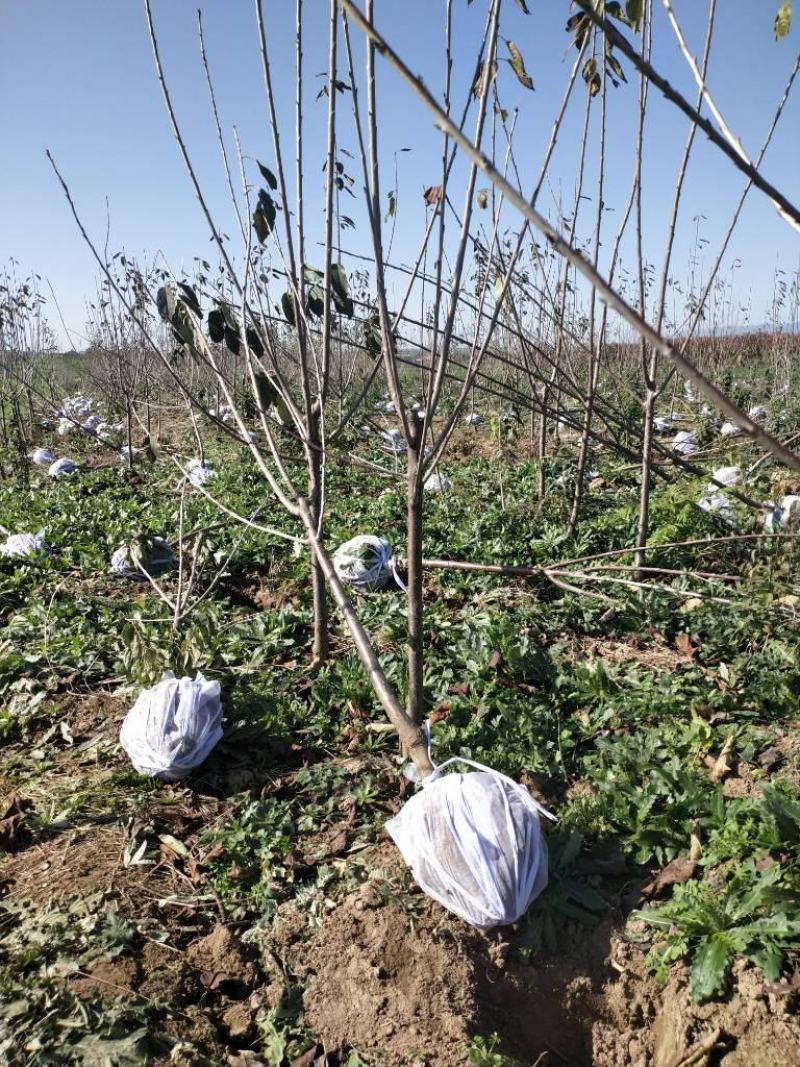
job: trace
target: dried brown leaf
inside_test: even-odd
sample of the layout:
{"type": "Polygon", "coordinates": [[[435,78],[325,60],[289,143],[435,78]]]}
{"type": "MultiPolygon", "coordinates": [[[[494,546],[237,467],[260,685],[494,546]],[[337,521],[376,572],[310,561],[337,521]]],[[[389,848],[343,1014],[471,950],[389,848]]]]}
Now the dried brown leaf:
{"type": "Polygon", "coordinates": [[[664,890],[672,886],[682,884],[690,880],[694,874],[697,867],[696,861],[687,856],[681,856],[672,861],[658,874],[654,880],[642,889],[642,895],[648,900],[661,895],[664,890]]]}

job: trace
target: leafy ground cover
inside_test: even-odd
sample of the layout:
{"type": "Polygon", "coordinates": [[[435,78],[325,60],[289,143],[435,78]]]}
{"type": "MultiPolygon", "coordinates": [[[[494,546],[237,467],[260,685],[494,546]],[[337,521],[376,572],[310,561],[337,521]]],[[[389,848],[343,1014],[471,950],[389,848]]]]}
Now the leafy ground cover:
{"type": "MultiPolygon", "coordinates": [[[[398,752],[343,629],[335,622],[332,660],[310,670],[310,600],[303,557],[277,536],[242,529],[199,492],[187,494],[184,518],[203,583],[217,582],[176,633],[169,609],[150,588],[123,581],[108,572],[111,553],[134,536],[176,536],[180,473],[165,448],[157,463],[130,471],[85,454],[81,475],[55,483],[34,474],[30,488],[0,487],[2,523],[15,530],[44,528],[54,551],[44,560],[0,565],[0,800],[0,1056],[15,1064],[387,1064],[741,1064],[800,1063],[798,948],[800,944],[800,655],[796,549],[791,539],[722,539],[731,532],[722,519],[697,508],[706,480],[676,476],[653,493],[652,577],[644,588],[625,585],[631,572],[606,570],[592,585],[612,601],[572,594],[539,577],[526,581],[437,569],[426,578],[427,684],[435,758],[463,754],[512,774],[559,815],[549,834],[551,885],[518,926],[483,938],[420,894],[381,827],[408,795],[398,752]],[[166,787],[135,774],[117,743],[119,724],[140,688],[167,670],[205,673],[223,685],[225,738],[205,766],[185,783],[166,787]]],[[[536,500],[537,468],[521,426],[503,440],[492,421],[459,434],[447,472],[454,490],[428,498],[425,551],[431,557],[536,566],[623,548],[631,542],[637,515],[637,472],[602,453],[577,534],[565,537],[571,490],[556,483],[575,455],[568,435],[552,460],[549,496],[536,500]]],[[[403,529],[404,494],[366,469],[333,469],[327,488],[330,540],[403,529]]],[[[274,516],[245,454],[220,437],[207,450],[219,474],[208,489],[241,513],[274,516]]],[[[359,601],[391,679],[400,679],[406,623],[401,593],[390,590],[359,601]]],[[[720,464],[754,457],[734,440],[708,452],[720,464]]],[[[762,466],[747,487],[760,500],[773,492],[771,468],[762,466]]],[[[741,512],[742,533],[761,534],[760,520],[741,512]]]]}

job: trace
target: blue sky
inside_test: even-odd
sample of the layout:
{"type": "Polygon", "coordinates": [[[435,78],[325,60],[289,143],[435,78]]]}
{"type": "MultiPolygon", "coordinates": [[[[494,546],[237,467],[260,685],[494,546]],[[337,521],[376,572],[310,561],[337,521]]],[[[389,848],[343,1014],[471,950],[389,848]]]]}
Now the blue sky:
{"type": "MultiPolygon", "coordinates": [[[[94,292],[97,271],[75,228],[44,153],[49,147],[68,181],[89,230],[103,244],[106,228],[106,197],[111,224],[110,247],[149,257],[162,249],[176,269],[210,253],[208,233],[174,145],[154,71],[140,0],[6,0],[0,6],[0,36],[4,43],[0,88],[4,102],[4,159],[0,174],[0,256],[18,259],[20,272],[37,271],[52,282],[69,327],[82,331],[85,298],[94,292]]],[[[776,44],[771,29],[777,0],[722,0],[709,84],[725,116],[750,153],[755,154],[796,56],[800,30],[776,44]]],[[[504,63],[499,76],[504,106],[520,108],[516,143],[521,170],[529,188],[537,171],[572,60],[564,30],[568,0],[529,0],[530,17],[506,0],[502,33],[520,46],[537,91],[525,92],[504,63]]],[[[219,0],[202,4],[207,42],[225,131],[237,126],[245,154],[270,164],[273,156],[264,103],[253,6],[250,0],[219,0]]],[[[385,191],[394,183],[394,154],[404,146],[413,150],[397,155],[400,193],[394,254],[401,261],[413,258],[425,219],[421,190],[438,181],[440,138],[427,115],[384,64],[380,76],[380,129],[385,191]]],[[[152,0],[163,58],[186,137],[209,197],[223,223],[233,233],[197,42],[196,4],[180,0],[152,0]]],[[[730,254],[743,262],[737,273],[741,295],[752,292],[755,320],[763,320],[776,265],[788,271],[800,261],[800,240],[757,191],[753,191],[730,254]]],[[[704,213],[703,232],[713,250],[743,181],[731,164],[701,138],[691,171],[674,272],[684,275],[696,214],[704,213]]],[[[658,263],[676,166],[687,122],[654,93],[648,124],[645,175],[646,249],[658,263]]],[[[377,0],[378,23],[401,55],[437,94],[441,85],[442,6],[434,0],[377,0]]],[[[312,76],[326,66],[327,0],[307,0],[307,215],[310,227],[321,227],[325,106],[313,100],[320,83],[312,76]]],[[[631,84],[610,92],[607,203],[620,211],[630,184],[636,85],[631,72],[631,84]]],[[[293,0],[265,0],[268,34],[282,122],[291,123],[293,103],[293,0]]],[[[763,170],[795,202],[800,201],[800,102],[792,99],[763,170]]],[[[486,0],[453,0],[456,31],[455,100],[461,108],[486,10],[486,0]]],[[[541,205],[551,211],[558,197],[571,201],[584,96],[580,91],[570,112],[541,205]]],[[[654,64],[691,98],[695,96],[689,73],[662,17],[657,26],[654,64]]],[[[674,5],[695,53],[702,48],[706,5],[700,0],[676,0],[674,5]]],[[[344,112],[339,145],[355,149],[349,97],[339,97],[344,112]]],[[[342,205],[358,221],[357,233],[347,235],[349,248],[366,250],[361,214],[342,205]]],[[[359,61],[364,45],[354,28],[359,61]]]]}

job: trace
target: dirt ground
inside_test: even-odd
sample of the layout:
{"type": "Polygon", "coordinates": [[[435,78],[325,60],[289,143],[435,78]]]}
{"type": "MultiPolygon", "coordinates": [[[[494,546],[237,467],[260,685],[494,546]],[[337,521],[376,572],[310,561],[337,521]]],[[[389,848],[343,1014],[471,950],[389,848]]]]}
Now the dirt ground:
{"type": "MultiPolygon", "coordinates": [[[[25,809],[19,808],[17,849],[0,865],[0,896],[34,912],[47,905],[94,897],[132,919],[150,919],[162,936],[139,939],[122,955],[64,975],[68,988],[81,999],[138,1000],[160,1012],[160,1035],[171,1047],[157,1063],[196,1067],[208,1064],[254,1067],[264,1064],[262,1019],[297,990],[302,1025],[320,1044],[291,1067],[343,1064],[352,1049],[371,1067],[449,1067],[470,1062],[496,1067],[492,1060],[469,1060],[467,1050],[474,1037],[497,1035],[495,1051],[539,1067],[800,1067],[800,984],[766,983],[760,971],[740,961],[734,968],[734,995],[724,1003],[693,1004],[686,970],[676,965],[662,987],[647,972],[644,946],[628,939],[621,905],[594,927],[566,924],[556,950],[524,955],[524,931],[512,928],[482,936],[416,890],[395,846],[383,839],[358,855],[367,880],[347,896],[328,899],[316,914],[293,898],[255,937],[241,938],[249,925],[226,912],[205,876],[202,830],[226,814],[226,800],[187,792],[178,797],[152,797],[140,818],[158,822],[188,847],[184,856],[165,842],[154,863],[126,865],[122,860],[137,824],[87,819],[34,844],[25,838],[25,809]]],[[[99,789],[121,761],[113,754],[101,770],[95,751],[115,738],[126,704],[105,693],[65,698],[52,767],[35,786],[56,796],[65,781],[80,778],[87,789],[99,789]]],[[[749,789],[746,766],[728,781],[749,789]]],[[[325,858],[342,853],[320,839],[318,852],[325,858]]],[[[619,646],[620,657],[641,654],[628,646],[619,646]]],[[[793,748],[797,738],[788,734],[783,743],[793,748]]]]}
{"type": "Polygon", "coordinates": [[[305,984],[304,1003],[306,1021],[329,1052],[354,1047],[371,1063],[447,1066],[468,1063],[465,1050],[473,1036],[498,1034],[497,1051],[538,1067],[587,1064],[596,1067],[690,1067],[774,1067],[800,1064],[800,1022],[797,1017],[800,989],[766,985],[756,968],[737,965],[737,994],[725,1004],[698,1005],[692,1002],[686,970],[675,967],[666,986],[659,986],[647,975],[644,950],[629,942],[611,919],[588,931],[582,928],[561,950],[524,963],[516,960],[514,929],[482,936],[419,894],[412,903],[385,897],[376,881],[367,881],[360,894],[337,905],[310,939],[305,917],[292,912],[279,918],[275,931],[281,950],[305,984]]]}

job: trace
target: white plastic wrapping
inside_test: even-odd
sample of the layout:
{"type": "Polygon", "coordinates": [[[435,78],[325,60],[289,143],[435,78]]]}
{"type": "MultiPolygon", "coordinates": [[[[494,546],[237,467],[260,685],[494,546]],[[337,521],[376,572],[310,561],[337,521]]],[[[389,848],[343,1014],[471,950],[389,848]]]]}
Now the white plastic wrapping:
{"type": "Polygon", "coordinates": [[[44,529],[34,534],[28,533],[10,534],[0,546],[0,556],[7,558],[28,558],[32,559],[48,553],[49,549],[44,536],[44,529]]]}
{"type": "Polygon", "coordinates": [[[774,532],[781,531],[791,533],[800,533],[800,495],[786,495],[774,504],[771,511],[765,515],[764,525],[766,532],[774,532]]]}
{"type": "Polygon", "coordinates": [[[720,435],[726,437],[732,437],[740,435],[743,431],[733,422],[728,421],[723,423],[720,429],[720,435]]]}
{"type": "Polygon", "coordinates": [[[738,516],[730,498],[717,483],[721,483],[726,487],[734,487],[741,481],[741,468],[737,466],[719,467],[712,472],[714,480],[707,485],[699,502],[700,509],[706,512],[718,514],[723,520],[731,526],[738,526],[738,516]]]}
{"type": "Polygon", "coordinates": [[[184,777],[204,762],[223,734],[221,723],[222,712],[219,683],[207,681],[200,672],[193,681],[189,676],[178,679],[168,672],[157,685],[143,691],[127,714],[120,730],[120,741],[137,772],[166,781],[175,781],[184,777]]]}
{"type": "Polygon", "coordinates": [[[187,465],[187,476],[189,483],[196,487],[200,487],[216,477],[216,473],[210,461],[202,461],[194,457],[187,465]]]}
{"type": "MultiPolygon", "coordinates": [[[[563,472],[556,480],[556,484],[563,488],[574,486],[576,480],[574,470],[570,469],[563,472]]],[[[586,486],[600,476],[598,471],[591,469],[585,468],[583,474],[583,482],[586,486]]]]}
{"type": "Polygon", "coordinates": [[[340,545],[332,557],[332,562],[337,575],[343,581],[359,592],[373,592],[384,588],[393,577],[402,588],[402,584],[397,576],[392,547],[386,539],[372,535],[359,535],[340,545]]]}
{"type": "Polygon", "coordinates": [[[381,437],[386,448],[390,451],[397,454],[406,452],[407,444],[401,432],[395,428],[387,431],[381,431],[381,437]]]}
{"type": "Polygon", "coordinates": [[[161,574],[172,566],[174,561],[172,551],[167,541],[160,537],[154,537],[150,543],[140,546],[122,545],[113,553],[110,563],[110,569],[120,576],[134,580],[146,580],[148,574],[152,577],[161,574]]]}
{"type": "Polygon", "coordinates": [[[483,416],[478,413],[474,412],[467,415],[464,420],[467,425],[473,426],[482,424],[484,420],[483,416]]]}
{"type": "Polygon", "coordinates": [[[548,884],[548,852],[540,821],[540,814],[552,817],[530,795],[526,789],[495,770],[458,758],[446,761],[386,826],[421,889],[444,907],[482,931],[517,921],[548,884]],[[440,776],[441,769],[454,762],[464,763],[477,770],[440,776]]]}
{"type": "Polygon", "coordinates": [[[73,473],[77,470],[77,464],[70,458],[65,457],[55,460],[48,469],[49,477],[56,478],[67,476],[73,473]]]}
{"type": "Polygon", "coordinates": [[[54,462],[56,458],[54,453],[48,449],[44,448],[37,448],[31,453],[30,458],[32,463],[38,466],[49,466],[54,462]]]}
{"type": "Polygon", "coordinates": [[[426,478],[423,484],[424,489],[429,492],[442,493],[448,493],[452,488],[452,482],[446,475],[439,471],[435,471],[426,478]]]}
{"type": "Polygon", "coordinates": [[[696,435],[691,431],[679,431],[676,435],[671,444],[671,450],[685,456],[692,455],[698,448],[696,435]]]}

